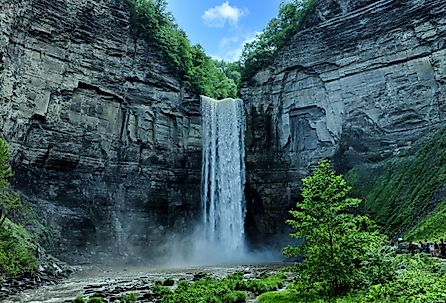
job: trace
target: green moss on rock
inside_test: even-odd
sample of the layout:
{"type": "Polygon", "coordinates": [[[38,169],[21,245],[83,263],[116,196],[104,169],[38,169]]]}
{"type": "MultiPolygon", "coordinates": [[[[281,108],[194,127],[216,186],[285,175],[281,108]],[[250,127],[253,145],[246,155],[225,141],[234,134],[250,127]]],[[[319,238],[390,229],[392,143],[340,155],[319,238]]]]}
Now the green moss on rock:
{"type": "Polygon", "coordinates": [[[444,235],[446,226],[437,223],[445,220],[446,212],[440,204],[446,197],[446,128],[418,143],[404,156],[390,158],[378,164],[365,164],[355,167],[347,173],[346,178],[353,186],[354,194],[364,197],[364,207],[383,228],[385,232],[391,235],[405,235],[412,239],[429,234],[444,235]]]}

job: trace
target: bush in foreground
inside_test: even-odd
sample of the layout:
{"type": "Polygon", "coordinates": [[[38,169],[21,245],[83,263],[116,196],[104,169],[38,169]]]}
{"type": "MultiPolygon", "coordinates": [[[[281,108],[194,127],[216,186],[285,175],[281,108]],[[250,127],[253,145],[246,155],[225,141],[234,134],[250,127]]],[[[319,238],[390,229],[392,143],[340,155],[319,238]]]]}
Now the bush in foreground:
{"type": "MultiPolygon", "coordinates": [[[[425,257],[415,257],[400,256],[393,258],[399,268],[395,279],[386,283],[380,283],[366,287],[362,290],[355,290],[345,295],[331,298],[321,297],[314,297],[310,299],[306,296],[300,293],[293,291],[292,287],[286,291],[282,292],[269,292],[262,295],[258,298],[258,303],[304,303],[308,302],[321,303],[417,303],[433,303],[446,302],[446,270],[445,265],[425,257]]],[[[303,283],[301,280],[295,283],[303,283]]]]}
{"type": "Polygon", "coordinates": [[[180,281],[176,289],[172,290],[168,287],[162,286],[159,283],[155,285],[153,290],[161,299],[161,303],[244,303],[247,299],[247,293],[258,295],[270,291],[277,290],[283,286],[283,274],[278,274],[266,277],[262,279],[253,279],[247,280],[243,279],[242,274],[238,274],[230,275],[224,278],[218,279],[208,277],[195,282],[180,281]]]}
{"type": "Polygon", "coordinates": [[[384,280],[392,276],[393,270],[387,263],[385,267],[387,273],[379,269],[384,269],[384,263],[391,260],[385,258],[386,254],[384,250],[386,238],[380,234],[374,223],[366,216],[359,214],[358,209],[361,200],[348,197],[351,189],[342,176],[337,175],[331,168],[331,163],[324,159],[311,176],[303,179],[302,202],[297,204],[297,209],[290,211],[294,218],[286,222],[296,230],[290,237],[304,240],[298,245],[285,247],[284,252],[289,256],[295,256],[304,255],[304,260],[298,266],[301,283],[296,286],[297,291],[316,297],[322,295],[331,297],[345,293],[359,285],[384,280]]]}

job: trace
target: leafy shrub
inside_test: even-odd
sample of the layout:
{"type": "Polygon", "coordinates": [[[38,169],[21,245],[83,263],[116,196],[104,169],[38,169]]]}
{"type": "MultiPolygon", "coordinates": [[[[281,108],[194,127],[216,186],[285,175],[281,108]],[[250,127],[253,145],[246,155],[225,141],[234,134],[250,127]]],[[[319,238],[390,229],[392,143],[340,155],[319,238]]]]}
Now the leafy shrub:
{"type": "Polygon", "coordinates": [[[242,283],[237,285],[237,289],[246,290],[252,292],[256,295],[259,295],[266,292],[270,292],[279,289],[283,287],[283,282],[284,274],[277,274],[261,279],[253,279],[245,281],[243,280],[240,282],[242,283]]]}
{"type": "Polygon", "coordinates": [[[233,291],[224,295],[223,299],[223,303],[242,303],[246,302],[246,297],[247,299],[246,293],[242,291],[233,291]]]}
{"type": "Polygon", "coordinates": [[[294,293],[289,291],[285,291],[281,292],[268,292],[261,295],[257,300],[258,303],[284,303],[299,302],[298,299],[294,293]]]}
{"type": "Polygon", "coordinates": [[[241,273],[238,273],[219,279],[207,277],[194,282],[180,281],[175,291],[162,291],[159,285],[156,293],[162,297],[162,303],[241,303],[245,302],[247,297],[245,291],[260,293],[278,288],[282,282],[283,274],[276,275],[262,279],[248,280],[244,280],[241,273]]]}
{"type": "Polygon", "coordinates": [[[400,258],[399,267],[399,273],[396,279],[386,284],[378,284],[369,288],[365,295],[368,302],[396,302],[401,303],[405,302],[422,303],[429,303],[444,302],[446,299],[446,271],[441,264],[425,257],[418,256],[413,258],[404,257],[400,258]]]}
{"type": "Polygon", "coordinates": [[[138,296],[134,293],[130,293],[128,294],[127,294],[120,299],[121,302],[124,303],[136,303],[138,298],[138,296]]]}
{"type": "Polygon", "coordinates": [[[76,303],[86,303],[86,301],[83,297],[79,296],[78,296],[71,302],[76,303]]]}
{"type": "Polygon", "coordinates": [[[160,285],[162,284],[160,283],[155,283],[154,287],[153,288],[153,293],[161,297],[172,294],[172,292],[168,287],[160,285]]]}

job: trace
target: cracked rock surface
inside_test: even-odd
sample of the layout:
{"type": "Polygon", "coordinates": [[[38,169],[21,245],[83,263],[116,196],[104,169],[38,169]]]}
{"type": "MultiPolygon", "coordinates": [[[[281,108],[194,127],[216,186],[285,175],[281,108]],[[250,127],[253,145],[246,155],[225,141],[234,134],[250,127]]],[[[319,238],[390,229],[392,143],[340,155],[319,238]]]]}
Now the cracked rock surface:
{"type": "MultiPolygon", "coordinates": [[[[166,244],[190,232],[200,208],[201,126],[199,98],[183,88],[156,47],[139,39],[131,30],[128,1],[121,0],[0,0],[0,135],[5,136],[12,145],[15,176],[14,185],[38,210],[39,216],[46,221],[53,253],[67,261],[78,263],[96,261],[112,262],[111,255],[138,262],[140,256],[150,257],[173,250],[166,244]]],[[[446,2],[442,0],[320,0],[315,11],[303,28],[280,53],[273,65],[257,74],[252,85],[243,87],[241,91],[247,113],[246,154],[247,182],[246,186],[248,234],[254,242],[265,244],[278,243],[277,235],[287,238],[284,219],[298,198],[299,179],[310,172],[319,159],[329,157],[342,172],[358,163],[378,161],[409,148],[414,141],[443,126],[446,108],[446,2]]]]}
{"type": "Polygon", "coordinates": [[[0,133],[12,144],[15,187],[37,208],[40,215],[48,225],[53,252],[69,261],[78,262],[96,260],[111,262],[107,257],[112,254],[124,257],[141,256],[149,257],[175,233],[183,233],[195,218],[200,201],[201,139],[201,124],[199,99],[183,89],[157,48],[144,42],[132,33],[128,0],[0,0],[0,133]]]}
{"type": "Polygon", "coordinates": [[[360,162],[378,161],[410,147],[415,140],[443,126],[446,112],[446,2],[441,0],[381,0],[377,1],[363,0],[320,0],[314,13],[303,28],[280,53],[273,65],[257,74],[253,85],[242,88],[242,97],[245,101],[249,119],[246,137],[248,205],[251,235],[273,235],[285,230],[283,219],[287,214],[287,210],[294,206],[297,199],[300,178],[308,174],[320,158],[333,158],[336,165],[342,172],[360,162]]]}

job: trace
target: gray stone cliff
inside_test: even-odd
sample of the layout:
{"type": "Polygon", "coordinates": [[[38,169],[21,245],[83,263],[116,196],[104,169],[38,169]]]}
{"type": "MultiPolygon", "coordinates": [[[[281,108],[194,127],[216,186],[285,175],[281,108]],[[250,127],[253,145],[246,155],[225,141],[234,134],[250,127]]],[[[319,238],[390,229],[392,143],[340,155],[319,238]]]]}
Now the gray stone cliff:
{"type": "Polygon", "coordinates": [[[253,85],[244,87],[241,91],[249,118],[246,137],[247,171],[247,188],[250,234],[260,236],[279,234],[286,230],[283,218],[298,199],[299,180],[308,173],[321,158],[332,158],[336,167],[343,172],[358,163],[378,161],[410,147],[413,142],[424,135],[443,126],[446,113],[446,0],[358,0],[320,0],[314,12],[303,28],[280,53],[273,65],[257,74],[253,85]]]}
{"type": "MultiPolygon", "coordinates": [[[[6,137],[12,144],[15,187],[37,208],[40,216],[48,226],[54,252],[70,261],[102,260],[111,254],[119,256],[150,256],[176,235],[187,233],[200,211],[201,123],[198,98],[185,91],[155,46],[148,45],[131,32],[128,1],[122,0],[0,0],[0,135],[6,137]]],[[[316,10],[304,27],[281,52],[271,67],[259,72],[254,79],[256,84],[241,89],[247,112],[246,153],[248,214],[246,224],[251,240],[264,243],[275,235],[287,235],[283,219],[298,197],[299,179],[308,174],[320,158],[331,157],[342,172],[358,163],[378,161],[409,148],[415,140],[444,125],[446,106],[446,2],[442,0],[319,0],[316,10]]]]}
{"type": "Polygon", "coordinates": [[[0,0],[0,134],[10,141],[13,151],[13,163],[16,174],[14,180],[15,187],[34,205],[48,226],[54,252],[72,262],[84,255],[86,262],[113,254],[119,256],[147,256],[176,233],[186,232],[197,213],[200,204],[201,127],[199,99],[184,91],[158,50],[136,37],[131,31],[129,3],[125,0],[0,0]]]}

